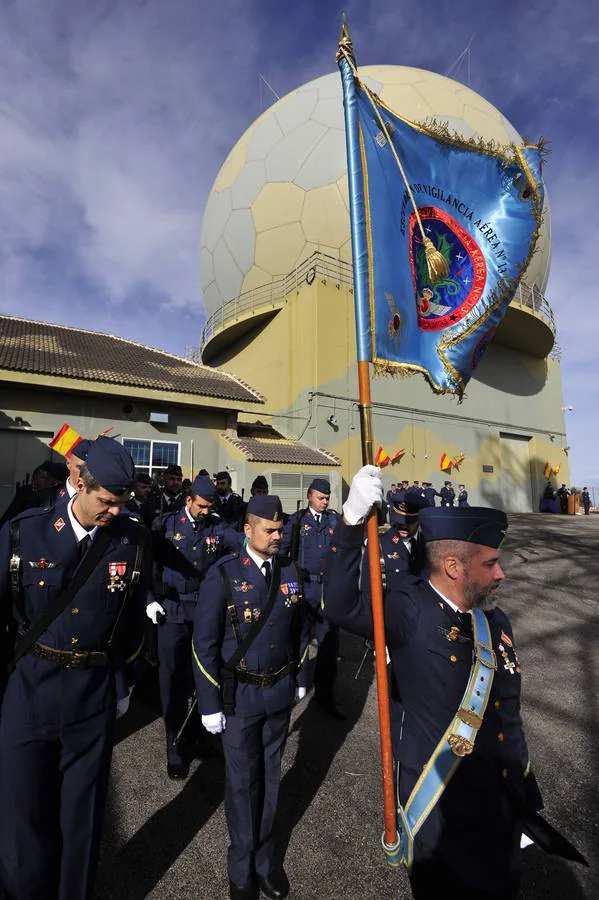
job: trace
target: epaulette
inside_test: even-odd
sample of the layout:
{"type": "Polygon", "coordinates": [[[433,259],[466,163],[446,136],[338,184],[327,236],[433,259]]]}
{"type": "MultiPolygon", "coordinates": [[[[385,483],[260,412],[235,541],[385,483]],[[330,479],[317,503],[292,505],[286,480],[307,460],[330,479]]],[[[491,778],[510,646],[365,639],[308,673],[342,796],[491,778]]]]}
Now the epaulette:
{"type": "Polygon", "coordinates": [[[32,517],[46,515],[54,509],[54,507],[49,506],[47,507],[32,507],[24,510],[20,513],[13,517],[10,521],[19,520],[23,520],[32,517]]]}
{"type": "Polygon", "coordinates": [[[233,560],[239,558],[240,554],[239,551],[235,551],[228,554],[222,557],[214,563],[215,566],[221,566],[228,562],[233,560]]]}

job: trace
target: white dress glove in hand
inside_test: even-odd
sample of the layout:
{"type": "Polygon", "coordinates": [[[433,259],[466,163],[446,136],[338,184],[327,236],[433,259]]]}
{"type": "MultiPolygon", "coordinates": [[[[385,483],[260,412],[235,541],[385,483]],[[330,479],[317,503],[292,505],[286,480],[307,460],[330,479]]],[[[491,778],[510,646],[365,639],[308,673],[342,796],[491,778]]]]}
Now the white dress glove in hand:
{"type": "Polygon", "coordinates": [[[212,734],[218,734],[223,732],[226,727],[226,718],[222,712],[217,712],[217,713],[201,716],[201,721],[206,730],[212,734]]]}
{"type": "Polygon", "coordinates": [[[343,516],[348,525],[356,525],[364,521],[371,509],[375,505],[381,506],[383,498],[383,486],[381,470],[374,466],[366,465],[357,472],[352,481],[348,497],[343,507],[343,516]]]}
{"type": "Polygon", "coordinates": [[[130,688],[127,696],[117,701],[116,708],[116,718],[118,719],[127,713],[130,703],[130,698],[134,687],[130,688]]]}
{"type": "Polygon", "coordinates": [[[302,701],[306,697],[307,691],[307,687],[296,687],[294,701],[297,703],[302,701]]]}
{"type": "Polygon", "coordinates": [[[165,610],[158,601],[154,601],[147,605],[146,610],[146,614],[151,621],[156,625],[157,623],[157,618],[158,614],[165,615],[165,610]]]}

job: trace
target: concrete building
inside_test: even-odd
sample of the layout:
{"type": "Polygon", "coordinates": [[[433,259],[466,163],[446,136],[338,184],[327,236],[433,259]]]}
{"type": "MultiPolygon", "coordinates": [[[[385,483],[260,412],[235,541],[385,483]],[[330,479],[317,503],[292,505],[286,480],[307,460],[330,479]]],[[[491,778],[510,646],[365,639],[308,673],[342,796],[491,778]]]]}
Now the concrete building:
{"type": "Polygon", "coordinates": [[[108,428],[131,452],[139,470],[154,474],[172,463],[180,464],[186,477],[192,477],[203,466],[211,473],[229,469],[235,490],[243,491],[258,473],[264,473],[274,488],[280,489],[291,512],[314,474],[326,475],[339,485],[338,460],[332,455],[285,437],[260,420],[265,409],[264,396],[237,377],[149,347],[109,335],[0,315],[0,513],[6,508],[16,489],[44,459],[62,458],[47,446],[66,421],[82,436],[92,438],[108,428]]]}
{"type": "MultiPolygon", "coordinates": [[[[209,316],[201,338],[202,362],[230,371],[262,393],[269,422],[283,434],[296,436],[339,457],[345,482],[361,464],[346,161],[340,78],[336,73],[308,83],[280,100],[254,122],[234,147],[217,177],[204,214],[201,253],[203,294],[209,316]]],[[[464,403],[433,394],[420,376],[403,379],[378,378],[373,383],[375,442],[390,454],[406,449],[399,462],[384,469],[386,481],[425,479],[439,487],[446,478],[467,484],[472,504],[495,505],[521,512],[538,509],[545,465],[560,466],[560,482],[569,478],[559,358],[554,354],[555,320],[544,294],[550,267],[550,210],[546,200],[540,244],[506,316],[468,388],[464,403]],[[448,476],[439,470],[442,453],[454,458],[463,455],[463,463],[448,476]]],[[[478,135],[505,144],[522,140],[502,114],[476,93],[456,82],[427,71],[395,66],[376,66],[360,70],[368,84],[391,107],[414,121],[434,117],[466,136],[478,135]]]]}

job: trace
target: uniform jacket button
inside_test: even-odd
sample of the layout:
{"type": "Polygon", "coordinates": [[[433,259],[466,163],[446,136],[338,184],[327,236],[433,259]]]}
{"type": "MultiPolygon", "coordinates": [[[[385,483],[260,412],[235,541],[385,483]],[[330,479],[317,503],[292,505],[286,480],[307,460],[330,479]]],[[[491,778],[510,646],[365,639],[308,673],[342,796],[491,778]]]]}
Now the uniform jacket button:
{"type": "Polygon", "coordinates": [[[79,608],[75,607],[74,606],[71,610],[71,612],[74,616],[75,615],[79,614],[79,608]]]}
{"type": "Polygon", "coordinates": [[[505,768],[504,768],[501,773],[503,778],[506,779],[508,776],[508,770],[505,768]]]}
{"type": "Polygon", "coordinates": [[[44,580],[40,580],[38,583],[39,586],[42,587],[45,585],[45,581],[44,580]]]}
{"type": "Polygon", "coordinates": [[[501,731],[497,734],[497,738],[500,743],[503,743],[504,739],[504,735],[501,731]]]}
{"type": "Polygon", "coordinates": [[[500,708],[500,704],[501,705],[499,700],[496,700],[494,703],[494,707],[496,710],[500,708]]]}
{"type": "Polygon", "coordinates": [[[449,656],[450,662],[455,663],[457,662],[457,656],[453,655],[449,656]]]}

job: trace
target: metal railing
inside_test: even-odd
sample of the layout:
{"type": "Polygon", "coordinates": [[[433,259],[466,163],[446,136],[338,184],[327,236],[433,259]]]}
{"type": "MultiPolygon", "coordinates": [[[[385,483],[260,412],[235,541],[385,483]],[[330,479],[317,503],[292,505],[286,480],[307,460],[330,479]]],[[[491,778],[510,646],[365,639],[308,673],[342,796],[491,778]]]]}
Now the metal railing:
{"type": "MultiPolygon", "coordinates": [[[[201,360],[201,352],[211,338],[229,324],[258,311],[262,312],[282,307],[291,293],[298,290],[304,283],[311,284],[316,277],[353,288],[353,269],[352,264],[316,250],[311,256],[286,276],[281,276],[268,283],[239,294],[236,298],[225,302],[207,319],[201,334],[199,356],[201,360]]],[[[535,286],[531,287],[521,282],[511,304],[531,309],[546,322],[554,334],[556,330],[554,313],[550,305],[540,290],[535,286]]],[[[195,356],[198,348],[189,348],[188,355],[195,356]]]]}

